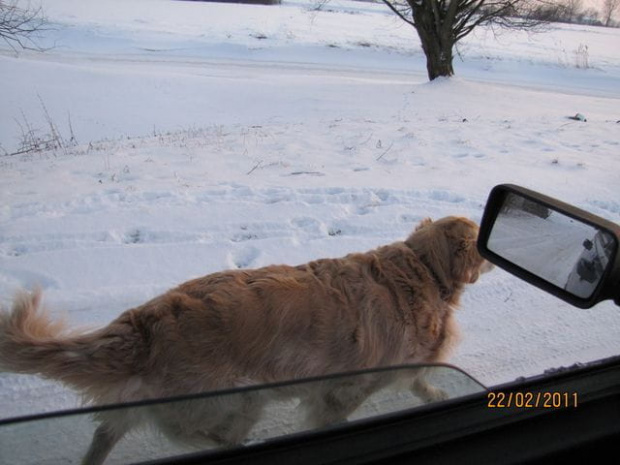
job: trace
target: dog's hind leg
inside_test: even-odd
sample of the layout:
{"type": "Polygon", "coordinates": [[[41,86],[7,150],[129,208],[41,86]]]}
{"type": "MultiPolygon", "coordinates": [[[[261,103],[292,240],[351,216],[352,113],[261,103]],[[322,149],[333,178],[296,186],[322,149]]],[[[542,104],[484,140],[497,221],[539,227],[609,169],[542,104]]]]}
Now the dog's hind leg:
{"type": "Polygon", "coordinates": [[[188,445],[195,448],[213,447],[214,446],[226,448],[233,447],[242,443],[247,437],[252,428],[260,418],[266,400],[261,395],[254,392],[247,392],[185,401],[153,406],[150,411],[151,420],[165,436],[175,443],[188,445]]]}
{"type": "Polygon", "coordinates": [[[319,428],[347,421],[348,416],[356,410],[371,394],[385,384],[381,376],[365,375],[349,379],[328,381],[320,388],[315,390],[308,398],[304,399],[303,405],[307,410],[306,425],[311,428],[319,428]]]}
{"type": "Polygon", "coordinates": [[[220,410],[225,409],[226,413],[214,426],[209,429],[209,436],[214,439],[221,445],[225,447],[231,447],[241,444],[248,436],[253,427],[260,418],[267,401],[261,394],[254,392],[240,393],[231,403],[225,402],[219,406],[220,410]]]}
{"type": "Polygon", "coordinates": [[[112,449],[125,434],[129,428],[125,426],[119,427],[116,423],[105,421],[99,425],[94,434],[90,447],[82,461],[82,465],[102,465],[112,449]]]}

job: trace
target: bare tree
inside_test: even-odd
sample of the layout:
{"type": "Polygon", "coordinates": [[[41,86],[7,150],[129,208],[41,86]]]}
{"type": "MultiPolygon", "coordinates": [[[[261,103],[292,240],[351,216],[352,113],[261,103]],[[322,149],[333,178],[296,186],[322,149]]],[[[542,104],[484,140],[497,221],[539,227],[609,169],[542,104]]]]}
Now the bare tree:
{"type": "Polygon", "coordinates": [[[582,0],[565,0],[564,3],[565,20],[570,23],[575,22],[583,7],[582,0]]]}
{"type": "Polygon", "coordinates": [[[602,25],[602,23],[599,18],[600,11],[595,8],[588,8],[581,11],[577,20],[579,24],[602,25]]]}
{"type": "Polygon", "coordinates": [[[615,12],[617,12],[620,8],[620,0],[605,0],[603,4],[603,20],[604,24],[608,27],[611,25],[613,16],[615,12]]]}
{"type": "Polygon", "coordinates": [[[530,28],[540,24],[540,21],[529,19],[527,13],[538,0],[382,0],[391,10],[407,23],[415,28],[421,41],[422,48],[427,60],[427,71],[430,81],[442,76],[450,76],[454,74],[453,61],[453,49],[458,42],[469,34],[477,27],[483,25],[506,28],[530,28]]]}
{"type": "Polygon", "coordinates": [[[40,7],[31,9],[30,5],[24,8],[18,6],[17,0],[8,1],[0,0],[0,36],[15,52],[19,49],[30,49],[43,50],[36,42],[36,34],[47,29],[47,22],[40,7]]]}

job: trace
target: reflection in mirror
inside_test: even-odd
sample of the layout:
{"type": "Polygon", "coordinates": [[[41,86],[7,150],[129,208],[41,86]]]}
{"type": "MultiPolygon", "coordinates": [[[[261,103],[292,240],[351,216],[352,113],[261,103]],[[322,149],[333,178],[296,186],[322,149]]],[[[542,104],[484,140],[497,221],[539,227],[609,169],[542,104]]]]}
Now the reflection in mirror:
{"type": "Polygon", "coordinates": [[[538,203],[534,202],[514,193],[509,193],[496,219],[488,241],[489,250],[554,285],[567,291],[580,298],[588,298],[592,296],[610,262],[615,246],[615,242],[610,234],[538,203]]]}
{"type": "MultiPolygon", "coordinates": [[[[229,423],[233,418],[243,420],[249,402],[256,400],[265,401],[259,421],[255,423],[243,444],[256,444],[287,435],[311,430],[316,427],[308,423],[309,418],[307,406],[294,397],[300,396],[310,400],[325,399],[325,409],[332,413],[346,398],[354,404],[344,421],[353,422],[415,407],[429,401],[418,396],[411,387],[414,379],[424,379],[437,395],[438,401],[487,391],[483,386],[463,372],[449,366],[432,367],[406,366],[283,384],[278,386],[244,388],[220,393],[209,393],[196,397],[129,407],[119,406],[106,410],[106,414],[143,416],[146,427],[149,419],[157,416],[192,411],[195,421],[214,409],[225,409],[229,423]],[[360,398],[361,391],[369,396],[360,398]]],[[[39,464],[79,463],[88,447],[97,426],[96,417],[90,409],[83,412],[62,414],[46,418],[21,420],[0,424],[0,464],[39,464]]],[[[104,464],[126,464],[172,457],[207,449],[217,451],[219,446],[198,441],[187,443],[172,442],[158,430],[148,427],[127,436],[113,449],[104,464]]],[[[323,427],[335,424],[324,420],[323,427]]],[[[203,433],[201,438],[196,435],[193,439],[207,439],[203,433]]]]}

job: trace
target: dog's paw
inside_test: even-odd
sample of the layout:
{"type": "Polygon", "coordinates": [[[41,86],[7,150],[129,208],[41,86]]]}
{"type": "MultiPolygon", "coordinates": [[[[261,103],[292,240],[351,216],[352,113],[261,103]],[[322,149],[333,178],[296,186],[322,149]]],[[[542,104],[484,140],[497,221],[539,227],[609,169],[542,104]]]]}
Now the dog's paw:
{"type": "Polygon", "coordinates": [[[450,395],[444,390],[431,385],[427,383],[416,383],[412,390],[414,394],[418,397],[425,403],[439,402],[450,399],[450,395]]]}
{"type": "Polygon", "coordinates": [[[447,392],[442,389],[434,387],[431,386],[432,389],[430,391],[428,396],[427,397],[427,402],[438,402],[442,401],[447,400],[451,397],[450,396],[447,392]]]}

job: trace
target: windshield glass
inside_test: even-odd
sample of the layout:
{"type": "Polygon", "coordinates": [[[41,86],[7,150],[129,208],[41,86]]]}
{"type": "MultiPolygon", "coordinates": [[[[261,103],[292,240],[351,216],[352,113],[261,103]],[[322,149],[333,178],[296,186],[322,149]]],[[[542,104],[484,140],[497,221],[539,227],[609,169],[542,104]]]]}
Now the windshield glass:
{"type": "MultiPolygon", "coordinates": [[[[361,421],[422,406],[424,401],[414,395],[408,387],[413,379],[423,374],[431,385],[445,393],[444,401],[486,391],[482,385],[462,371],[450,366],[418,367],[411,366],[369,371],[255,388],[249,388],[162,401],[145,402],[132,406],[111,406],[104,409],[86,409],[58,413],[40,417],[0,421],[0,463],[13,463],[23,465],[56,465],[62,463],[78,463],[87,451],[98,423],[98,415],[122,413],[149,418],[152,422],[126,436],[111,453],[106,464],[124,464],[175,456],[200,450],[218,450],[218,446],[208,441],[182,445],[173,441],[155,426],[158,415],[181,410],[206,413],[216,404],[234,414],[249,396],[263,398],[266,406],[244,443],[254,444],[293,433],[309,431],[304,404],[300,404],[295,395],[301,392],[320,392],[337,390],[345,395],[355,395],[358,386],[370,383],[379,386],[349,417],[349,422],[361,421]]],[[[185,421],[192,421],[189,415],[185,421]]]]}

